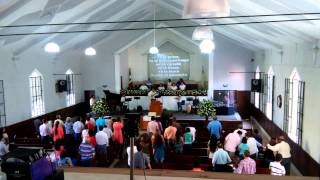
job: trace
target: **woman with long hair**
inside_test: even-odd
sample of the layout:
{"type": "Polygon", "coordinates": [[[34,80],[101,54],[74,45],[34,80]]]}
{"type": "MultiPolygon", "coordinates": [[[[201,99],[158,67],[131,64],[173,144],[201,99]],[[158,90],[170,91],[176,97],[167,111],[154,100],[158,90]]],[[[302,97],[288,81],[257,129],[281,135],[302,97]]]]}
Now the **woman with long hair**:
{"type": "Polygon", "coordinates": [[[54,125],[54,127],[52,131],[53,140],[55,143],[57,139],[59,139],[63,140],[64,136],[64,132],[63,128],[58,124],[60,124],[59,121],[56,121],[54,125]]]}
{"type": "Polygon", "coordinates": [[[163,163],[165,154],[165,142],[163,137],[159,132],[159,130],[157,130],[155,134],[152,136],[154,136],[153,139],[153,149],[154,159],[156,163],[161,162],[159,163],[163,163]]]}

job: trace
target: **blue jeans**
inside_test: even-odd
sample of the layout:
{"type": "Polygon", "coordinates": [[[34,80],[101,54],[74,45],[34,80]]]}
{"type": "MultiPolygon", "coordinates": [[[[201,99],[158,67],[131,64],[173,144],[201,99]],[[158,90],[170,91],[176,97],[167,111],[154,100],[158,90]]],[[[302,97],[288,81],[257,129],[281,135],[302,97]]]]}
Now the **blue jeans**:
{"type": "Polygon", "coordinates": [[[290,166],[291,158],[283,158],[281,163],[285,168],[286,171],[286,175],[290,175],[290,166]]]}

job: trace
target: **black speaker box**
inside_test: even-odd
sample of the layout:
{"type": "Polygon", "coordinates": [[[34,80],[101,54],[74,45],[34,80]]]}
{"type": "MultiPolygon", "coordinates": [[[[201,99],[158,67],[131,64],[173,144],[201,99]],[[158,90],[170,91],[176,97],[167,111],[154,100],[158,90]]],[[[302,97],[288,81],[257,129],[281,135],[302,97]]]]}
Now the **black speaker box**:
{"type": "Polygon", "coordinates": [[[67,85],[67,81],[65,80],[57,80],[56,85],[56,92],[62,92],[67,91],[68,87],[67,85]]]}
{"type": "Polygon", "coordinates": [[[262,93],[263,91],[262,83],[262,79],[252,79],[251,82],[251,92],[257,92],[262,93]]]}

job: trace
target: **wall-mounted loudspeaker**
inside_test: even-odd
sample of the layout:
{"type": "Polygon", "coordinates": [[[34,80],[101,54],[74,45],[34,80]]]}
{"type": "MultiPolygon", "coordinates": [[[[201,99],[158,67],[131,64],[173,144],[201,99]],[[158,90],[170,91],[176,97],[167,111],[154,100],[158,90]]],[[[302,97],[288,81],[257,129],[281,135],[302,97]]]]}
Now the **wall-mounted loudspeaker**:
{"type": "Polygon", "coordinates": [[[262,81],[261,79],[252,79],[251,82],[251,92],[257,92],[261,93],[263,92],[262,81]]]}
{"type": "Polygon", "coordinates": [[[59,93],[66,91],[67,91],[67,81],[65,80],[57,80],[56,85],[56,92],[59,93]]]}

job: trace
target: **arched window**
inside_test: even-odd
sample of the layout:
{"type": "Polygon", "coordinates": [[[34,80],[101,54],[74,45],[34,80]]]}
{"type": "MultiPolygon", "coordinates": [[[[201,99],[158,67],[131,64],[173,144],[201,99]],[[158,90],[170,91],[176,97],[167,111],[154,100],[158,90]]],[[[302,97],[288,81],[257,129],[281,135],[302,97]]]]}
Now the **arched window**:
{"type": "Polygon", "coordinates": [[[266,115],[271,121],[273,117],[273,99],[274,83],[274,72],[272,67],[270,67],[268,71],[267,80],[267,96],[266,111],[266,115]]]}
{"type": "Polygon", "coordinates": [[[71,106],[75,104],[75,100],[74,83],[74,74],[72,70],[70,69],[68,69],[66,73],[67,86],[67,90],[66,101],[67,106],[71,106]]]}
{"type": "Polygon", "coordinates": [[[43,84],[43,77],[41,73],[36,69],[30,74],[29,79],[30,90],[31,104],[31,116],[34,117],[41,115],[45,113],[44,97],[43,84]]]}
{"type": "MultiPolygon", "coordinates": [[[[255,92],[254,95],[255,99],[254,97],[255,103],[255,107],[258,108],[259,108],[260,100],[260,96],[259,92],[255,92]]],[[[260,71],[261,73],[259,66],[256,68],[255,77],[255,79],[260,79],[260,71]]]]}
{"type": "Polygon", "coordinates": [[[296,69],[294,69],[290,77],[290,79],[286,79],[285,94],[285,108],[284,113],[285,117],[284,122],[284,129],[287,133],[290,138],[295,142],[301,145],[302,135],[303,114],[304,94],[305,82],[301,81],[301,77],[296,69]]]}

